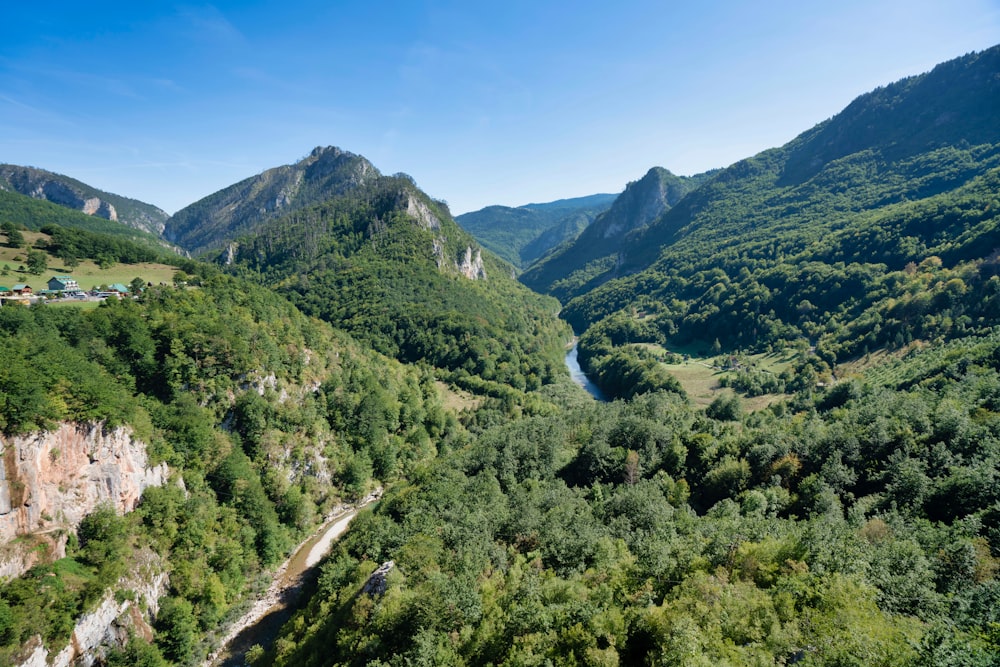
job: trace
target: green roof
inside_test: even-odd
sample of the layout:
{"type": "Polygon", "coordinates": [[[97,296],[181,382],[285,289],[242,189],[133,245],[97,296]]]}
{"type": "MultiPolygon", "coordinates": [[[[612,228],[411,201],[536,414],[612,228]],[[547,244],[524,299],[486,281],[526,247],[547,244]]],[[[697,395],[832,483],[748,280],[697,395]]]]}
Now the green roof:
{"type": "Polygon", "coordinates": [[[61,282],[74,281],[74,279],[70,276],[62,275],[64,276],[54,276],[53,280],[57,280],[61,282]]]}
{"type": "Polygon", "coordinates": [[[0,286],[0,292],[8,292],[12,290],[8,287],[4,286],[0,286]]]}

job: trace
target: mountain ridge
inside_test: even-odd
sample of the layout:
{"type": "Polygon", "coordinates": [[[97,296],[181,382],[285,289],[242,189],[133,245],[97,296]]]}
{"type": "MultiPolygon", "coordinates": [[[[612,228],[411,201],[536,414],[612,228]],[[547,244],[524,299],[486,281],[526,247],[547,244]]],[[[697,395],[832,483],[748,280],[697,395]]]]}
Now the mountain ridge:
{"type": "Polygon", "coordinates": [[[362,185],[367,181],[381,175],[367,159],[332,146],[317,147],[297,162],[272,168],[228,186],[181,209],[168,219],[164,231],[165,238],[195,253],[219,249],[227,239],[250,233],[268,221],[362,185]]]}
{"type": "MultiPolygon", "coordinates": [[[[679,202],[689,192],[697,187],[706,175],[680,177],[661,167],[651,167],[642,178],[628,184],[607,210],[601,214],[574,239],[570,240],[530,267],[521,277],[522,282],[536,291],[550,293],[562,300],[574,293],[563,284],[568,280],[575,280],[583,286],[598,284],[617,269],[617,253],[626,241],[627,236],[643,228],[679,202]]],[[[585,291],[585,287],[576,288],[585,291]]]]}
{"type": "Polygon", "coordinates": [[[0,189],[5,189],[37,199],[43,200],[93,216],[116,222],[159,236],[163,230],[169,214],[153,205],[130,198],[106,192],[67,176],[39,168],[0,163],[0,189]]]}
{"type": "Polygon", "coordinates": [[[562,199],[551,202],[526,204],[518,207],[494,205],[456,216],[456,221],[465,229],[471,233],[486,247],[519,269],[523,269],[558,245],[575,237],[598,215],[609,207],[617,195],[597,194],[575,198],[562,199]]]}

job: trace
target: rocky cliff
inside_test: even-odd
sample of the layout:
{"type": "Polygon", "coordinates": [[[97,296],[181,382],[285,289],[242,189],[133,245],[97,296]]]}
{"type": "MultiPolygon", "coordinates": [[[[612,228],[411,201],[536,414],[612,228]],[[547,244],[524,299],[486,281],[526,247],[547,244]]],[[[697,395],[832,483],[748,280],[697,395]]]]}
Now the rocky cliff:
{"type": "Polygon", "coordinates": [[[117,596],[111,591],[107,591],[98,606],[92,611],[82,615],[75,625],[68,644],[54,654],[43,645],[40,637],[34,637],[24,649],[24,658],[18,667],[91,667],[107,654],[110,647],[123,647],[133,635],[149,640],[152,636],[151,622],[158,611],[158,600],[167,592],[168,578],[165,565],[154,552],[142,551],[134,555],[130,573],[119,582],[118,590],[131,592],[124,596],[117,596]]]}
{"type": "Polygon", "coordinates": [[[144,443],[132,437],[131,431],[124,427],[108,429],[99,424],[62,424],[58,429],[10,438],[0,437],[4,463],[0,470],[0,576],[18,576],[41,558],[55,559],[64,556],[66,534],[76,529],[83,517],[104,501],[110,503],[121,513],[135,508],[143,491],[150,486],[163,484],[169,475],[166,464],[150,466],[144,443]],[[39,543],[47,546],[39,555],[39,543]],[[31,539],[14,540],[25,535],[31,539]]]}
{"type": "Polygon", "coordinates": [[[46,201],[90,215],[121,223],[159,236],[168,217],[167,213],[152,205],[102,191],[63,175],[31,167],[4,164],[0,166],[0,188],[46,201]]]}

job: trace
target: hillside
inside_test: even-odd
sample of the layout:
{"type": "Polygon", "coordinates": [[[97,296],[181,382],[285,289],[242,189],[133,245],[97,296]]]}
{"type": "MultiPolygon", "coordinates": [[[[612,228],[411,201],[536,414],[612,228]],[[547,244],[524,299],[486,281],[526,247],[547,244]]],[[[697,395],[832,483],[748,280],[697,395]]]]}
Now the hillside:
{"type": "Polygon", "coordinates": [[[681,200],[684,195],[695,188],[706,176],[679,177],[660,167],[653,167],[643,178],[627,185],[623,193],[617,197],[608,210],[601,214],[574,239],[559,247],[530,267],[521,277],[522,282],[536,291],[553,294],[562,300],[575,293],[581,292],[613,275],[617,262],[617,253],[624,245],[628,236],[642,229],[681,200]]]}
{"type": "MultiPolygon", "coordinates": [[[[556,301],[530,292],[510,277],[510,267],[481,249],[473,237],[458,227],[445,206],[428,198],[406,175],[384,176],[362,158],[336,152],[353,166],[365,165],[363,182],[358,182],[354,168],[337,172],[346,180],[326,179],[325,201],[256,224],[252,234],[230,238],[220,260],[234,272],[253,277],[292,299],[303,311],[335,324],[385,354],[407,362],[425,362],[447,373],[448,378],[475,391],[511,398],[564,375],[561,352],[570,332],[555,317],[556,301]]],[[[208,198],[220,205],[229,190],[208,198]]]]}
{"type": "Polygon", "coordinates": [[[158,237],[163,230],[168,214],[155,206],[136,200],[105,192],[66,176],[35,168],[0,163],[0,189],[19,193],[36,199],[43,200],[90,215],[126,225],[158,237]]]}
{"type": "Polygon", "coordinates": [[[157,235],[117,222],[90,215],[12,191],[0,189],[0,224],[12,224],[23,229],[38,231],[43,227],[52,224],[125,239],[164,251],[174,252],[172,248],[157,235]]]}
{"type": "Polygon", "coordinates": [[[456,221],[486,247],[519,269],[523,269],[558,245],[574,238],[599,214],[607,209],[615,199],[616,195],[600,194],[586,197],[559,200],[552,202],[526,205],[518,207],[492,206],[457,216],[456,221]]]}
{"type": "Polygon", "coordinates": [[[844,111],[780,148],[769,150],[724,169],[622,245],[611,266],[591,280],[592,290],[583,285],[556,293],[571,298],[562,312],[578,331],[591,330],[581,343],[581,358],[594,371],[602,359],[637,343],[708,346],[718,341],[723,349],[763,350],[801,343],[815,347],[825,367],[886,345],[898,348],[917,338],[935,340],[994,325],[992,295],[1000,216],[996,194],[1000,170],[1000,85],[994,73],[1000,69],[1000,47],[940,65],[927,74],[912,77],[860,97],[844,111]]]}
{"type": "Polygon", "coordinates": [[[227,240],[253,233],[261,226],[285,215],[364,185],[378,174],[371,163],[362,157],[333,147],[317,147],[308,156],[293,164],[272,168],[217,192],[176,212],[167,222],[162,235],[195,254],[222,248],[227,240]]]}
{"type": "MultiPolygon", "coordinates": [[[[295,543],[314,533],[339,504],[383,487],[303,587],[303,603],[276,636],[248,636],[246,655],[233,658],[255,667],[401,665],[871,665],[876,667],[991,667],[1000,663],[1000,46],[860,96],[841,113],[784,145],[694,179],[655,168],[625,190],[576,240],[554,249],[523,278],[565,299],[561,314],[580,332],[580,358],[596,381],[619,401],[593,401],[564,377],[568,326],[556,318],[559,303],[522,286],[510,268],[403,174],[385,176],[365,159],[336,149],[317,149],[305,161],[273,169],[193,205],[172,230],[192,248],[213,259],[180,261],[188,277],[92,309],[0,307],[0,664],[199,665],[295,543]],[[699,380],[713,395],[691,395],[676,370],[698,365],[699,380]]],[[[3,217],[1,236],[15,257],[45,254],[48,262],[143,247],[31,216],[83,215],[1,191],[0,203],[48,231],[24,232],[3,217]]]]}

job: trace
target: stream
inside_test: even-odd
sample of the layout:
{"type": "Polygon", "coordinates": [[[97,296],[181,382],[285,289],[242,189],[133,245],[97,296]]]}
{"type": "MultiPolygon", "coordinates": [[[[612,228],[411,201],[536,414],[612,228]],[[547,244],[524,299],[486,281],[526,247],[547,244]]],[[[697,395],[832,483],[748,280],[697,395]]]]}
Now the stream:
{"type": "Polygon", "coordinates": [[[573,345],[567,353],[565,358],[565,362],[570,372],[572,380],[591,394],[596,400],[607,402],[607,398],[599,387],[593,382],[588,377],[583,371],[578,362],[578,342],[574,339],[573,345]]]}

